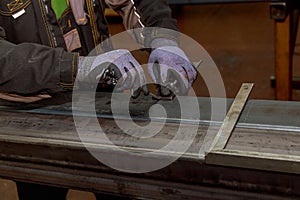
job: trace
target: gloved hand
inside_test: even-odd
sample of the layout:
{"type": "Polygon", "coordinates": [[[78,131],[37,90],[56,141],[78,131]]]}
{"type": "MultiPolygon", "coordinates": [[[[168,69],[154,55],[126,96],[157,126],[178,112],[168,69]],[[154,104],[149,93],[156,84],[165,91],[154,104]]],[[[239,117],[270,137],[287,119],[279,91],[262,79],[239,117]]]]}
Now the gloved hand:
{"type": "Polygon", "coordinates": [[[84,57],[79,57],[77,80],[80,82],[94,84],[99,83],[106,84],[111,86],[115,86],[115,90],[120,92],[124,90],[131,89],[133,97],[137,97],[142,90],[147,96],[148,92],[148,89],[146,85],[146,80],[144,72],[141,66],[131,54],[128,50],[124,49],[120,49],[104,53],[96,56],[84,57]]]}
{"type": "Polygon", "coordinates": [[[151,47],[155,49],[151,52],[148,63],[148,70],[151,77],[154,83],[158,84],[157,86],[160,91],[160,95],[165,96],[171,95],[172,93],[176,95],[186,95],[191,86],[195,80],[197,76],[197,72],[195,68],[194,68],[185,54],[177,45],[177,43],[173,41],[161,38],[157,38],[152,41],[151,47]]]}

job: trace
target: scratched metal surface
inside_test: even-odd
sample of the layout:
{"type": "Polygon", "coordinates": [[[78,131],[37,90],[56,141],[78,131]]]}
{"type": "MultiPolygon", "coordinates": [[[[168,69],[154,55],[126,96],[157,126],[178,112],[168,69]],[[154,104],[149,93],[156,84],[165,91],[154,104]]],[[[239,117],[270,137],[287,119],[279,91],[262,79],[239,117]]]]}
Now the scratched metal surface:
{"type": "MultiPolygon", "coordinates": [[[[115,117],[119,119],[128,120],[120,115],[114,117],[111,113],[111,101],[110,94],[104,93],[98,93],[96,96],[96,103],[95,108],[99,123],[105,133],[109,133],[109,139],[118,145],[130,147],[134,144],[138,148],[142,148],[156,149],[166,145],[175,134],[180,123],[192,126],[193,125],[200,126],[196,137],[188,152],[194,154],[195,158],[198,159],[200,148],[204,148],[199,155],[204,156],[204,152],[209,146],[211,141],[218,130],[225,115],[218,115],[211,119],[211,98],[198,98],[200,114],[200,120],[182,119],[179,112],[180,106],[176,100],[172,101],[157,101],[145,96],[131,100],[130,109],[131,116],[135,121],[141,125],[147,125],[149,122],[148,112],[150,107],[156,104],[160,104],[165,108],[168,115],[166,119],[167,123],[160,133],[149,139],[139,139],[131,137],[124,133],[112,119],[115,117]],[[210,124],[211,131],[206,134],[210,124]],[[208,146],[202,147],[203,143],[208,146]]],[[[296,143],[300,140],[300,102],[249,100],[244,109],[238,123],[228,144],[228,148],[233,149],[255,151],[258,149],[263,152],[274,152],[283,154],[290,153],[294,155],[300,155],[300,149],[296,143]],[[281,146],[277,143],[281,141],[281,146]]],[[[14,103],[2,101],[0,108],[2,117],[0,119],[0,133],[20,136],[41,137],[51,139],[56,139],[74,141],[80,141],[74,125],[74,121],[72,115],[72,106],[70,94],[63,94],[52,99],[32,104],[26,104],[14,103]]],[[[93,131],[85,135],[88,141],[92,142],[105,143],[101,138],[95,141],[98,125],[90,119],[93,115],[83,107],[75,114],[83,117],[87,121],[87,125],[93,131]]],[[[119,94],[118,99],[120,106],[124,99],[128,98],[128,94],[119,94]]],[[[160,115],[155,118],[158,127],[163,120],[160,115]]],[[[232,99],[226,99],[227,105],[227,109],[232,104],[232,99]]],[[[186,97],[185,101],[189,102],[189,99],[195,97],[186,97]]],[[[189,113],[193,116],[198,115],[198,113],[189,113]]],[[[217,99],[221,103],[224,99],[217,99]]],[[[90,99],[86,99],[88,105],[90,99]]]]}
{"type": "MultiPolygon", "coordinates": [[[[237,127],[276,129],[284,129],[296,131],[299,131],[300,123],[300,102],[267,100],[248,100],[239,120],[237,127]]],[[[52,99],[48,99],[40,102],[31,104],[13,103],[5,101],[0,101],[0,110],[12,111],[47,114],[66,115],[72,115],[71,93],[67,93],[56,96],[52,99]]],[[[132,99],[130,106],[130,113],[133,118],[139,120],[149,120],[148,114],[149,108],[155,104],[160,104],[165,108],[168,114],[168,118],[174,120],[171,122],[180,122],[180,106],[176,100],[171,102],[169,101],[158,101],[154,100],[149,96],[143,96],[137,99],[132,99]]],[[[224,114],[216,114],[212,119],[211,112],[211,99],[206,97],[198,97],[199,108],[200,112],[200,123],[206,123],[215,122],[220,123],[224,118],[224,114]]],[[[97,93],[95,109],[98,117],[105,118],[112,118],[111,111],[111,102],[110,95],[106,93],[97,93]]],[[[222,103],[223,101],[227,102],[226,108],[227,111],[233,100],[231,99],[221,99],[215,98],[212,100],[222,103]]],[[[128,94],[120,94],[119,102],[122,106],[122,99],[128,98],[128,94]]],[[[81,114],[89,115],[89,111],[85,112],[81,112],[81,114]]],[[[186,97],[186,101],[193,97],[186,97]]],[[[190,115],[197,115],[197,113],[193,113],[190,115]]]]}
{"type": "MultiPolygon", "coordinates": [[[[209,188],[222,187],[240,191],[255,192],[262,192],[266,194],[285,194],[300,195],[298,188],[300,187],[299,176],[283,173],[278,173],[267,171],[206,165],[203,161],[199,152],[202,147],[210,119],[210,98],[198,98],[201,115],[201,119],[197,125],[194,121],[186,126],[199,125],[198,133],[189,150],[178,160],[171,165],[158,171],[139,175],[126,174],[118,172],[102,164],[89,154],[81,143],[74,126],[70,98],[69,94],[63,94],[52,99],[29,105],[1,101],[0,118],[0,176],[19,180],[98,191],[106,191],[136,195],[143,192],[135,193],[141,185],[149,180],[166,181],[170,184],[187,183],[184,187],[189,188],[193,191],[199,191],[198,184],[209,188]],[[110,181],[118,179],[122,185],[122,192],[119,184],[110,181]],[[122,184],[128,182],[133,185],[122,184]],[[131,186],[137,190],[130,190],[131,186]],[[192,189],[191,184],[197,188],[192,189]]],[[[228,146],[230,148],[257,150],[257,146],[264,152],[274,149],[274,145],[283,135],[287,137],[292,134],[291,140],[285,140],[285,145],[277,145],[276,151],[298,155],[300,150],[297,146],[293,146],[292,151],[288,149],[299,140],[299,102],[262,101],[249,100],[228,146]]],[[[110,108],[110,99],[108,94],[97,94],[97,103],[96,108],[99,122],[110,139],[115,144],[131,150],[140,151],[151,150],[163,146],[171,139],[177,130],[180,117],[176,102],[161,102],[169,112],[168,118],[172,119],[164,128],[162,132],[149,140],[138,139],[127,136],[118,129],[112,119],[110,108]]],[[[139,99],[133,100],[131,110],[132,114],[140,124],[147,124],[148,120],[147,109],[157,102],[148,97],[144,97],[139,99]]],[[[93,143],[106,144],[102,141],[96,141],[92,131],[96,129],[96,123],[92,121],[86,125],[92,130],[85,136],[93,143]]],[[[99,145],[98,147],[107,156],[115,155],[113,149],[99,145]]],[[[213,131],[217,132],[223,116],[219,115],[214,120],[213,131]]],[[[147,191],[158,183],[154,182],[143,186],[142,191],[147,191]]],[[[161,187],[151,191],[159,196],[165,183],[161,187]]],[[[89,112],[79,114],[84,114],[84,118],[89,119],[89,112]]],[[[228,108],[233,100],[226,99],[228,108]]],[[[173,191],[173,187],[167,190],[173,191]]]]}

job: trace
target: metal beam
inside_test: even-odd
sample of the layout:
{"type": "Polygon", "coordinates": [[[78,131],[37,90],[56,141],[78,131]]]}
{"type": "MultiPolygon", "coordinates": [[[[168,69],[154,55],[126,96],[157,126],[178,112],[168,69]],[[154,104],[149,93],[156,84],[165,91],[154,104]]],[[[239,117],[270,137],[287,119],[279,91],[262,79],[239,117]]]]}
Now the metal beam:
{"type": "MultiPolygon", "coordinates": [[[[188,125],[197,126],[198,130],[196,137],[188,151],[183,154],[177,161],[166,167],[156,171],[142,174],[125,173],[112,169],[95,159],[83,146],[75,130],[70,101],[66,97],[66,102],[52,102],[56,98],[33,104],[24,104],[5,102],[1,102],[0,117],[0,176],[4,178],[50,185],[93,191],[103,192],[136,197],[155,198],[161,195],[167,198],[199,198],[205,196],[205,199],[234,199],[247,198],[276,199],[283,195],[290,199],[300,198],[300,176],[298,168],[298,162],[300,138],[299,114],[300,102],[272,101],[249,100],[246,105],[230,138],[222,154],[211,154],[203,160],[199,152],[204,143],[209,125],[213,126],[212,131],[216,133],[219,129],[224,116],[220,116],[211,121],[210,109],[212,100],[208,98],[197,98],[202,118],[197,122],[186,119],[182,121],[188,125]],[[268,156],[276,157],[276,162],[271,160],[268,156]]],[[[169,114],[164,129],[164,133],[144,141],[130,137],[117,128],[110,111],[110,94],[96,94],[96,109],[99,122],[113,143],[129,151],[140,152],[146,152],[154,150],[167,143],[177,130],[178,123],[182,122],[175,102],[166,101],[162,102],[152,100],[149,96],[131,101],[131,114],[137,119],[137,123],[145,124],[149,119],[147,111],[153,104],[160,103],[169,114]]],[[[115,147],[94,139],[97,132],[93,123],[86,123],[91,132],[85,136],[90,141],[88,146],[97,149],[104,156],[124,159],[124,155],[116,151],[115,147]]],[[[125,99],[127,94],[120,94],[120,100],[125,99]]],[[[82,116],[89,118],[89,112],[84,112],[82,116]]],[[[157,158],[162,158],[167,155],[162,152],[157,158]]],[[[229,106],[233,99],[226,99],[229,106]]],[[[196,97],[186,97],[186,101],[196,97]]],[[[174,152],[165,152],[172,156],[174,152]]]]}

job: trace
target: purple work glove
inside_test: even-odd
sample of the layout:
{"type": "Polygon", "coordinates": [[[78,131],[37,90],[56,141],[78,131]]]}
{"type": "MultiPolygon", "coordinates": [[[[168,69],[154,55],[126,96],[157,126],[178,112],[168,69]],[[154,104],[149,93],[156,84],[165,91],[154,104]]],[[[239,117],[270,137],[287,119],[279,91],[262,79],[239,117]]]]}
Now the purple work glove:
{"type": "Polygon", "coordinates": [[[157,38],[152,41],[151,46],[152,48],[156,48],[151,52],[149,59],[148,66],[148,70],[151,77],[154,83],[158,84],[160,95],[165,96],[171,95],[172,93],[178,95],[186,95],[191,86],[195,80],[197,76],[197,72],[188,59],[184,52],[178,47],[176,42],[169,40],[161,38],[157,38]]]}
{"type": "Polygon", "coordinates": [[[131,89],[133,97],[137,97],[142,90],[147,95],[148,91],[146,84],[146,80],[144,72],[141,66],[131,54],[128,50],[123,49],[119,49],[104,53],[96,56],[84,57],[79,57],[78,69],[77,78],[78,81],[86,84],[88,83],[92,84],[99,83],[106,84],[111,86],[115,86],[115,90],[119,92],[124,90],[131,89]]]}

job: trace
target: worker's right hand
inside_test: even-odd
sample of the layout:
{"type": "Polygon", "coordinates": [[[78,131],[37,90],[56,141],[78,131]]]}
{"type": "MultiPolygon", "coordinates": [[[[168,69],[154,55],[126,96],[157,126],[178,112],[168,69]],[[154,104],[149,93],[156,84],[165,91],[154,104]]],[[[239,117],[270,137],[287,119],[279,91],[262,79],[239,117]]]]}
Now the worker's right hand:
{"type": "Polygon", "coordinates": [[[173,94],[178,95],[186,95],[197,77],[197,72],[195,68],[190,61],[182,49],[178,46],[176,42],[167,39],[161,38],[157,38],[152,41],[151,46],[154,48],[149,57],[148,68],[149,73],[152,80],[157,84],[159,91],[160,95],[164,96],[168,96],[173,94]]]}
{"type": "Polygon", "coordinates": [[[123,49],[119,49],[104,53],[96,56],[84,57],[79,57],[77,80],[80,82],[93,84],[98,83],[106,84],[112,86],[114,86],[116,91],[120,92],[121,91],[130,89],[133,97],[137,97],[142,90],[146,94],[148,94],[148,89],[146,85],[146,80],[144,72],[141,66],[132,55],[128,50],[123,49]]]}

